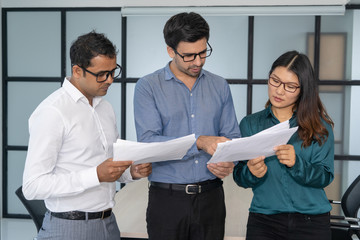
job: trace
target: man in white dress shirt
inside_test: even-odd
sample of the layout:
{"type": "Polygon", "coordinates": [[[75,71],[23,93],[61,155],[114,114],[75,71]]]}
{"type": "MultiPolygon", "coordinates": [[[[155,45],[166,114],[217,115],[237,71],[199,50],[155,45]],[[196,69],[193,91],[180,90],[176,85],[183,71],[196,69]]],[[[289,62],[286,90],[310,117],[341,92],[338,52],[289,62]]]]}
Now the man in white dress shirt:
{"type": "Polygon", "coordinates": [[[121,67],[116,62],[116,48],[104,35],[95,32],[91,32],[79,37],[72,45],[70,49],[70,55],[72,67],[72,74],[70,78],[65,78],[63,86],[49,96],[38,106],[29,119],[30,138],[23,179],[23,191],[26,199],[44,199],[48,211],[45,216],[42,227],[38,234],[37,240],[48,239],[65,240],[102,240],[117,240],[121,237],[115,217],[111,210],[114,205],[115,185],[114,181],[129,182],[135,179],[148,176],[151,171],[151,164],[132,165],[132,161],[112,161],[113,150],[112,145],[118,137],[115,116],[112,106],[102,98],[116,77],[121,74],[121,67]]]}

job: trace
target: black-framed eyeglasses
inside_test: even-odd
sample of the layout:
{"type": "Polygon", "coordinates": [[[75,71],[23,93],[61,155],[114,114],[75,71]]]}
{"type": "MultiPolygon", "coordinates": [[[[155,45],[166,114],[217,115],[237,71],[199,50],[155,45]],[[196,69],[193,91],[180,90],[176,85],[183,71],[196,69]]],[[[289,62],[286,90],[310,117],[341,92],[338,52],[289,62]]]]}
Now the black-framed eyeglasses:
{"type": "Polygon", "coordinates": [[[122,67],[118,64],[117,64],[116,68],[110,71],[101,71],[98,73],[94,73],[81,66],[77,65],[81,68],[86,72],[91,74],[96,77],[96,81],[99,83],[105,82],[108,78],[110,76],[114,79],[118,78],[120,75],[122,71],[122,67]]]}
{"type": "Polygon", "coordinates": [[[212,52],[212,48],[210,44],[207,41],[207,45],[210,47],[205,50],[201,52],[197,53],[193,53],[184,55],[182,55],[173,48],[174,52],[182,58],[184,62],[190,62],[195,60],[197,56],[199,56],[201,60],[202,59],[206,58],[210,56],[212,52]]]}
{"type": "Polygon", "coordinates": [[[275,78],[271,76],[270,75],[268,82],[271,85],[275,87],[279,87],[282,83],[283,84],[284,90],[288,92],[293,93],[299,88],[301,87],[296,85],[297,84],[291,83],[285,83],[276,78],[275,78]]]}

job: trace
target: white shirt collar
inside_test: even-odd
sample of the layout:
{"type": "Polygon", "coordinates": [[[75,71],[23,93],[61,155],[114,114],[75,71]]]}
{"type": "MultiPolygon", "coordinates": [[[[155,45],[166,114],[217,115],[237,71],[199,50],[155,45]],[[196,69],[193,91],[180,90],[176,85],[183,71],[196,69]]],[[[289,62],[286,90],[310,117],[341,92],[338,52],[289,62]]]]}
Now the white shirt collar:
{"type": "MultiPolygon", "coordinates": [[[[75,102],[77,102],[81,99],[82,99],[88,103],[88,99],[80,92],[80,90],[75,87],[70,81],[70,77],[65,77],[63,84],[63,87],[65,90],[75,102]]],[[[93,107],[97,107],[95,106],[98,105],[102,99],[102,97],[98,96],[93,98],[93,107]]]]}

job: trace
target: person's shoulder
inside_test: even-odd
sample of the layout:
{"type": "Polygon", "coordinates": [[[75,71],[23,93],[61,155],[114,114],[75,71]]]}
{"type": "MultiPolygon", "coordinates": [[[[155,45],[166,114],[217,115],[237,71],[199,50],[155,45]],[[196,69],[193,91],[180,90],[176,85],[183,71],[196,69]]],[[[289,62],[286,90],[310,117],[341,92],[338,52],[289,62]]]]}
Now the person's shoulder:
{"type": "Polygon", "coordinates": [[[242,136],[245,137],[250,136],[259,132],[264,129],[264,122],[268,115],[268,113],[267,109],[264,109],[264,110],[245,116],[240,122],[239,126],[241,131],[242,136]]]}
{"type": "Polygon", "coordinates": [[[211,80],[220,82],[225,83],[227,83],[225,78],[221,77],[221,76],[211,72],[204,69],[203,68],[203,73],[205,77],[211,80]]]}
{"type": "Polygon", "coordinates": [[[251,114],[253,118],[262,118],[270,114],[269,109],[267,108],[264,109],[259,111],[252,114],[251,114]]]}
{"type": "Polygon", "coordinates": [[[269,114],[267,109],[266,109],[259,111],[255,113],[250,114],[244,117],[241,121],[242,122],[255,123],[260,121],[260,122],[264,120],[268,115],[269,114]]]}
{"type": "Polygon", "coordinates": [[[164,67],[142,77],[137,81],[135,88],[135,94],[139,92],[150,92],[154,90],[154,89],[158,89],[165,81],[166,78],[170,78],[167,75],[166,67],[164,67]]]}
{"type": "Polygon", "coordinates": [[[59,105],[66,104],[64,101],[66,102],[68,98],[66,93],[63,88],[60,88],[56,90],[47,97],[39,104],[38,108],[41,107],[48,107],[52,106],[55,107],[59,105]]]}
{"type": "Polygon", "coordinates": [[[55,114],[53,113],[58,114],[62,109],[66,109],[69,108],[69,103],[65,100],[64,102],[64,97],[65,99],[67,98],[66,93],[63,89],[64,88],[60,88],[52,93],[47,97],[43,100],[40,103],[33,112],[30,117],[30,119],[34,118],[34,116],[47,116],[55,114]]]}
{"type": "Polygon", "coordinates": [[[212,85],[221,95],[225,94],[226,96],[230,91],[230,87],[226,79],[218,75],[203,69],[203,80],[206,80],[202,82],[209,85],[212,85]]]}
{"type": "Polygon", "coordinates": [[[160,68],[162,69],[159,69],[142,77],[137,81],[140,82],[152,82],[158,80],[164,79],[166,71],[166,69],[164,68],[160,68]]]}

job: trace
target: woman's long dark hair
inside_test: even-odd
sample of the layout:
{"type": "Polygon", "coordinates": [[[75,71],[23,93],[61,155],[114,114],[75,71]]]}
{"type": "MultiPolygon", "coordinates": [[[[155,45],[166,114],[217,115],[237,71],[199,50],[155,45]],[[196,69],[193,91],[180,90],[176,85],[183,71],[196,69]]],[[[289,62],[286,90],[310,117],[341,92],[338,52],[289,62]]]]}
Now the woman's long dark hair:
{"type": "MultiPolygon", "coordinates": [[[[299,126],[298,133],[299,137],[303,140],[302,146],[305,147],[311,145],[312,141],[317,141],[321,146],[326,140],[329,134],[323,123],[322,119],[333,127],[334,123],[333,122],[327,113],[320,99],[318,91],[318,87],[311,64],[307,56],[296,51],[289,51],[280,56],[273,64],[269,73],[269,77],[275,69],[280,66],[285,67],[290,71],[292,71],[298,78],[300,86],[300,93],[298,99],[295,104],[293,109],[296,113],[297,121],[299,126]]],[[[270,105],[270,100],[267,101],[266,107],[270,105]]]]}

